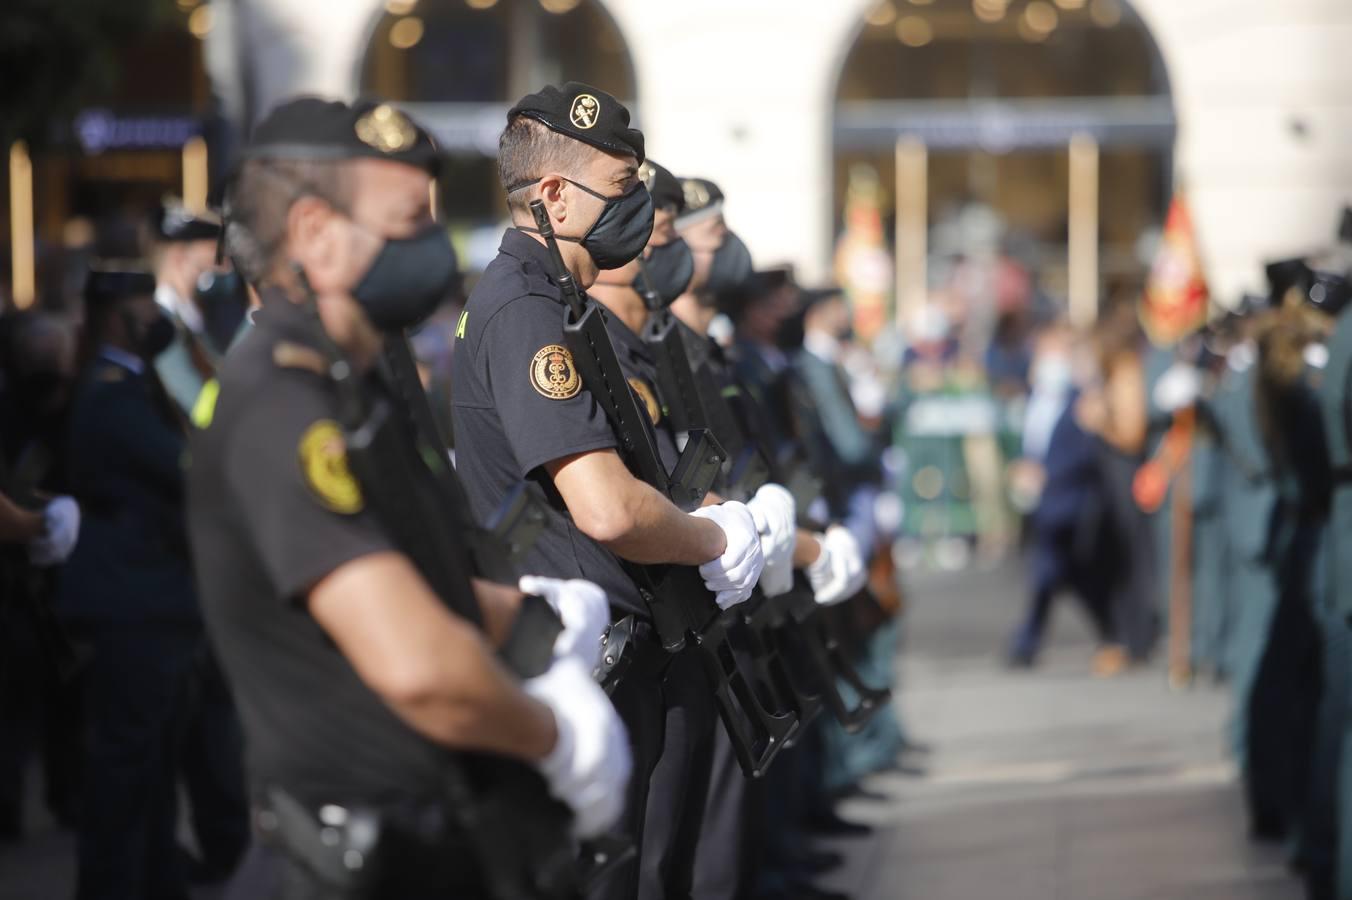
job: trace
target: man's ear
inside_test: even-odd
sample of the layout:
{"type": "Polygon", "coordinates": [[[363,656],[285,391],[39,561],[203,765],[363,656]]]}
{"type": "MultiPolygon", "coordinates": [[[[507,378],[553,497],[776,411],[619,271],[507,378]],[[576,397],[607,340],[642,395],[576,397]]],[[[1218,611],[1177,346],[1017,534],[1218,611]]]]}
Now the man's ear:
{"type": "Polygon", "coordinates": [[[306,196],[296,201],[288,211],[286,225],[287,245],[291,258],[303,266],[316,292],[322,292],[341,262],[342,248],[338,239],[338,231],[332,208],[318,197],[306,196]]]}
{"type": "Polygon", "coordinates": [[[547,210],[553,222],[561,224],[567,221],[567,202],[564,196],[568,186],[567,180],[557,173],[549,173],[539,181],[539,198],[544,201],[547,210]]]}

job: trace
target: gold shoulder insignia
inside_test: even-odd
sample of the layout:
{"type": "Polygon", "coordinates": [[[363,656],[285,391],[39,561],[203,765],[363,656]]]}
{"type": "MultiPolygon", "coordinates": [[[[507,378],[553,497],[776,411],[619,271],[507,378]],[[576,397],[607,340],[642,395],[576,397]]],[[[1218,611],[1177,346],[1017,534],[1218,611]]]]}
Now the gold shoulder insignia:
{"type": "Polygon", "coordinates": [[[417,134],[413,125],[399,110],[387,104],[381,104],[362,116],[355,124],[355,133],[360,140],[383,153],[393,153],[405,151],[416,142],[417,134]]]}
{"type": "Polygon", "coordinates": [[[345,442],[336,421],[324,419],[314,423],[304,432],[298,447],[298,455],[302,474],[307,485],[325,507],[337,513],[348,515],[358,513],[363,507],[363,497],[358,483],[348,467],[345,442]]]}
{"type": "Polygon", "coordinates": [[[461,311],[461,313],[458,319],[455,334],[455,339],[464,339],[467,329],[468,318],[469,314],[467,309],[461,311]]]}
{"type": "Polygon", "coordinates": [[[274,364],[283,369],[300,369],[309,371],[322,377],[329,373],[323,355],[312,348],[287,341],[281,341],[274,346],[272,355],[274,364]]]}
{"type": "Polygon", "coordinates": [[[561,345],[551,344],[543,347],[536,353],[531,361],[529,375],[531,384],[538,393],[552,400],[566,400],[575,396],[581,391],[582,383],[569,350],[561,345]]]}
{"type": "Polygon", "coordinates": [[[682,188],[687,211],[693,212],[702,209],[710,203],[710,194],[706,187],[699,182],[692,179],[688,179],[682,182],[682,188]]]}
{"type": "Polygon", "coordinates": [[[100,369],[96,376],[96,380],[103,383],[117,383],[123,381],[127,374],[126,370],[116,365],[109,365],[100,369]]]}
{"type": "Polygon", "coordinates": [[[651,421],[655,425],[661,420],[662,414],[661,406],[658,402],[655,392],[649,384],[641,379],[635,377],[627,378],[628,383],[643,403],[651,421]]]}

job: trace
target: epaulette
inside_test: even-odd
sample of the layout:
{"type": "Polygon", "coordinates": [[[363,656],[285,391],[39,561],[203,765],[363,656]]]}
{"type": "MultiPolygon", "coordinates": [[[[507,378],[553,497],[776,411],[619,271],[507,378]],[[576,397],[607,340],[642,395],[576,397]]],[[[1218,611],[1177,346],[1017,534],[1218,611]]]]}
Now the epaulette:
{"type": "Polygon", "coordinates": [[[313,348],[289,341],[280,341],[274,347],[272,353],[273,362],[280,369],[301,369],[325,378],[329,373],[329,368],[323,355],[313,348]]]}

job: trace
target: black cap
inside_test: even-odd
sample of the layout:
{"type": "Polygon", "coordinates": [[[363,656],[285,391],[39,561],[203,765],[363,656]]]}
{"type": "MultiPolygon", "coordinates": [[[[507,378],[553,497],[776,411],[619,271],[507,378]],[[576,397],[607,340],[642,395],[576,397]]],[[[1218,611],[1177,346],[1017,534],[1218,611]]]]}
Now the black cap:
{"type": "Polygon", "coordinates": [[[273,109],[255,129],[243,153],[245,159],[335,160],[369,158],[399,162],[437,174],[441,156],[428,132],[394,106],[372,100],[358,100],[352,104],[315,97],[299,97],[285,101],[273,109]]]}
{"type": "Polygon", "coordinates": [[[106,263],[91,266],[86,279],[84,290],[84,301],[91,306],[102,305],[127,298],[141,296],[153,296],[156,289],[156,279],[150,271],[128,264],[106,263]]]}
{"type": "Polygon", "coordinates": [[[641,131],[630,127],[630,112],[611,95],[580,82],[568,82],[560,86],[548,86],[519,100],[507,114],[508,123],[521,115],[540,122],[553,131],[611,153],[634,156],[641,164],[645,158],[644,136],[641,131]]]}
{"type": "Polygon", "coordinates": [[[678,216],[685,210],[684,194],[681,183],[669,170],[649,158],[640,166],[639,175],[650,193],[655,208],[674,208],[678,216]]]}
{"type": "Polygon", "coordinates": [[[193,213],[176,201],[168,201],[161,204],[154,214],[153,225],[158,240],[169,242],[216,241],[220,238],[222,225],[218,216],[211,212],[193,213]]]}
{"type": "Polygon", "coordinates": [[[1330,271],[1312,270],[1311,275],[1311,283],[1306,293],[1306,299],[1313,307],[1333,316],[1339,315],[1352,297],[1352,284],[1346,275],[1330,271]]]}
{"type": "Polygon", "coordinates": [[[677,228],[683,228],[721,213],[723,208],[724,195],[719,186],[710,180],[701,178],[685,178],[680,180],[684,201],[684,209],[677,222],[677,228]]]}
{"type": "Polygon", "coordinates": [[[1280,303],[1283,297],[1291,288],[1296,287],[1304,291],[1311,282],[1311,270],[1303,258],[1292,258],[1271,262],[1264,267],[1269,284],[1269,295],[1273,303],[1280,303]]]}

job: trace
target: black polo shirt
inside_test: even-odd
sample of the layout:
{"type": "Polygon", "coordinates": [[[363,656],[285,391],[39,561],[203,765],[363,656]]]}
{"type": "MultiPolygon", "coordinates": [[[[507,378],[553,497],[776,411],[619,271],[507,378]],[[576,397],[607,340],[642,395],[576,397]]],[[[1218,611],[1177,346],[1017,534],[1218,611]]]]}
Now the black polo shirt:
{"type": "Polygon", "coordinates": [[[476,517],[485,520],[497,510],[507,492],[524,479],[549,508],[546,525],[523,564],[524,572],[562,578],[586,578],[602,586],[617,609],[647,616],[637,588],[614,555],[576,528],[544,467],[547,462],[580,453],[619,446],[602,409],[583,386],[563,337],[564,305],[545,246],[530,235],[510,228],[503,237],[498,256],[491,262],[472,291],[457,329],[457,348],[453,358],[453,423],[456,436],[456,462],[476,517]]]}
{"type": "Polygon", "coordinates": [[[220,392],[212,424],[192,437],[188,519],[200,596],[210,635],[231,682],[245,732],[249,773],[253,783],[278,783],[294,795],[313,804],[359,801],[379,805],[432,800],[440,794],[447,751],[423,737],[398,718],[364,682],[306,609],[305,596],[317,582],[346,563],[366,555],[395,549],[348,470],[332,381],[314,371],[278,365],[278,344],[314,347],[315,324],[305,311],[279,295],[268,294],[252,329],[228,355],[219,374],[220,392]]]}

